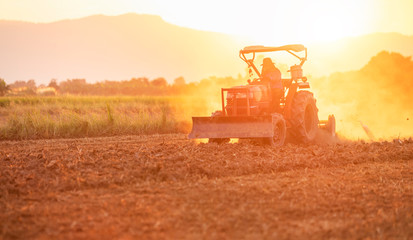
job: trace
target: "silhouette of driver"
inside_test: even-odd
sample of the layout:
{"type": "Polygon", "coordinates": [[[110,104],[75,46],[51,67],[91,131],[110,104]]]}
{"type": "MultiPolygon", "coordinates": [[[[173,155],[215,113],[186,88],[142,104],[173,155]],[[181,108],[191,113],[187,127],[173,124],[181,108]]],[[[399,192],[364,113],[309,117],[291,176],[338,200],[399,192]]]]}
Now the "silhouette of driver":
{"type": "Polygon", "coordinates": [[[268,84],[270,85],[271,91],[272,100],[270,106],[271,112],[281,112],[280,104],[280,100],[283,95],[283,88],[280,70],[276,67],[275,66],[271,59],[272,58],[264,58],[263,61],[261,74],[262,80],[263,83],[268,84]]]}

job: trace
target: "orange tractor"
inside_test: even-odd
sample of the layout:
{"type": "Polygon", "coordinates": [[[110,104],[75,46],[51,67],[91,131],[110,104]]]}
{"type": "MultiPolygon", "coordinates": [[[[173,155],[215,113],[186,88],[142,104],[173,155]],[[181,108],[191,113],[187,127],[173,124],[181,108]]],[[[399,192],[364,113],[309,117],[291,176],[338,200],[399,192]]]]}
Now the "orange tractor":
{"type": "Polygon", "coordinates": [[[208,138],[210,142],[222,143],[227,142],[232,138],[250,138],[261,139],[273,146],[282,146],[286,140],[297,143],[309,143],[313,142],[319,129],[326,131],[331,135],[335,137],[335,120],[334,115],[330,115],[326,121],[319,121],[315,98],[309,90],[309,83],[302,73],[302,67],[307,59],[307,49],[302,45],[297,44],[277,47],[251,46],[246,47],[239,52],[240,58],[247,63],[251,74],[252,68],[258,77],[251,81],[249,79],[247,85],[221,89],[222,109],[213,113],[211,117],[192,117],[193,123],[192,132],[187,136],[191,139],[200,138],[208,138]],[[263,81],[262,73],[257,68],[254,63],[256,53],[285,51],[300,60],[299,65],[290,66],[291,79],[282,79],[282,94],[278,102],[277,111],[273,107],[273,96],[274,92],[271,88],[270,83],[263,81]]]}

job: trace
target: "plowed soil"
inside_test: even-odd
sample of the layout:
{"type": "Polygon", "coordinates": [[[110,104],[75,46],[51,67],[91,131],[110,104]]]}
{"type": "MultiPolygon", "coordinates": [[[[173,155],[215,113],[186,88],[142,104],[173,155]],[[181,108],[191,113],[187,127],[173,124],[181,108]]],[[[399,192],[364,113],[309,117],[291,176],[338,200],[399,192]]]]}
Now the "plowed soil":
{"type": "Polygon", "coordinates": [[[152,135],[119,137],[0,142],[0,239],[220,239],[413,239],[413,141],[403,141],[372,143],[354,142],[343,142],[305,146],[287,145],[277,149],[248,142],[221,144],[208,144],[187,140],[185,135],[152,135]]]}

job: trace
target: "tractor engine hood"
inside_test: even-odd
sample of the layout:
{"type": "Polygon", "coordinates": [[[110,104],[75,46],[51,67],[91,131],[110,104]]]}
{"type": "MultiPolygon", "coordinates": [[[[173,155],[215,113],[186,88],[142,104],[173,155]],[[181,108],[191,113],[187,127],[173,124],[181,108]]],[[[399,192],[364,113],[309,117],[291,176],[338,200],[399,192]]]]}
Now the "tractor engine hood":
{"type": "Polygon", "coordinates": [[[268,87],[264,85],[244,85],[242,86],[237,86],[233,87],[228,90],[228,93],[226,98],[229,99],[236,97],[238,99],[247,98],[247,92],[249,92],[249,98],[254,100],[256,101],[260,101],[268,97],[268,87]]]}

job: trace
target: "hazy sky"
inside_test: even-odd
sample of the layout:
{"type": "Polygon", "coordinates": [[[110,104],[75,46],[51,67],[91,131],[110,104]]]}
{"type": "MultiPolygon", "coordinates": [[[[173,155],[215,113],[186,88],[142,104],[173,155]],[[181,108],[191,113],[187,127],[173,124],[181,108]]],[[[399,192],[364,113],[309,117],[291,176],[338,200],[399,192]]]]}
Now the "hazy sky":
{"type": "Polygon", "coordinates": [[[398,32],[408,35],[413,35],[413,0],[319,0],[266,0],[210,0],[206,1],[186,0],[59,0],[0,0],[0,19],[29,21],[36,22],[50,22],[70,18],[77,18],[95,14],[116,15],[132,12],[160,15],[163,19],[171,23],[192,28],[250,36],[264,43],[276,40],[281,41],[288,41],[299,38],[305,41],[320,40],[329,40],[375,32],[398,32]]]}

